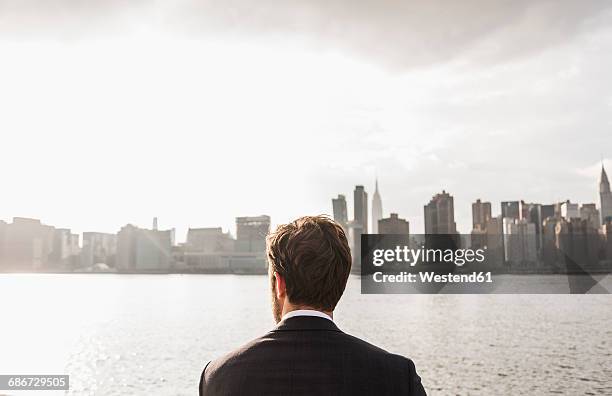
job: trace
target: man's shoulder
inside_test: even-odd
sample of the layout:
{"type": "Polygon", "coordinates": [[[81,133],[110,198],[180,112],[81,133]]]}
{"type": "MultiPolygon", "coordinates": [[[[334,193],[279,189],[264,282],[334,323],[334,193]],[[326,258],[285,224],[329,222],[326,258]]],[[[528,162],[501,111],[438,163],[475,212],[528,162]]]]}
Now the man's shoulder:
{"type": "MultiPolygon", "coordinates": [[[[286,349],[288,353],[294,348],[293,342],[300,342],[300,334],[285,332],[279,332],[272,330],[263,335],[252,340],[224,355],[209,362],[203,373],[208,377],[212,377],[225,371],[242,368],[240,367],[247,362],[254,364],[273,356],[278,359],[276,352],[281,352],[286,349]]],[[[384,349],[362,339],[340,331],[335,332],[328,332],[320,335],[327,340],[319,346],[326,348],[328,353],[333,354],[344,352],[340,356],[350,356],[352,360],[360,358],[372,365],[378,362],[383,363],[388,368],[395,368],[403,370],[414,370],[414,363],[407,357],[389,352],[384,349]]]]}
{"type": "Polygon", "coordinates": [[[324,331],[283,331],[273,330],[208,363],[201,374],[200,383],[200,394],[212,395],[225,394],[244,394],[246,388],[253,394],[287,394],[286,390],[298,384],[294,379],[301,378],[300,386],[311,387],[324,386],[328,389],[336,389],[338,394],[354,394],[359,389],[370,389],[372,395],[375,390],[381,390],[380,394],[415,394],[420,395],[425,393],[406,393],[407,389],[415,389],[420,386],[420,379],[416,373],[414,363],[406,357],[391,353],[366,341],[338,330],[324,331]]]}
{"type": "Polygon", "coordinates": [[[274,340],[274,333],[269,332],[256,338],[229,352],[209,362],[205,368],[205,372],[209,375],[214,374],[219,369],[226,366],[232,366],[236,364],[241,360],[247,358],[254,353],[263,348],[265,348],[267,343],[274,340]]]}
{"type": "Polygon", "coordinates": [[[354,348],[362,350],[370,358],[375,358],[384,359],[388,364],[397,366],[403,368],[410,368],[414,369],[414,364],[411,359],[401,355],[392,353],[385,350],[384,349],[355,336],[349,334],[343,333],[346,338],[354,347],[354,348]]]}

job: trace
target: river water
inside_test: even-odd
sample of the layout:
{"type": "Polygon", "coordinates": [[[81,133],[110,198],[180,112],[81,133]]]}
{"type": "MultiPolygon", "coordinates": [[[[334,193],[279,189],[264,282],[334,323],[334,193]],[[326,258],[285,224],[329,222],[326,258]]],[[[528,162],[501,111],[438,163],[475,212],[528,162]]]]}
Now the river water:
{"type": "MultiPolygon", "coordinates": [[[[31,274],[25,275],[2,274],[0,280],[0,374],[70,374],[71,395],[196,395],[200,371],[206,362],[263,333],[274,325],[270,311],[267,278],[263,276],[197,275],[31,274]]],[[[359,277],[350,277],[346,292],[335,313],[335,320],[341,329],[391,351],[413,359],[429,395],[576,395],[581,394],[612,395],[612,295],[361,295],[359,277]]],[[[555,281],[554,276],[542,278],[544,282],[555,281]]]]}

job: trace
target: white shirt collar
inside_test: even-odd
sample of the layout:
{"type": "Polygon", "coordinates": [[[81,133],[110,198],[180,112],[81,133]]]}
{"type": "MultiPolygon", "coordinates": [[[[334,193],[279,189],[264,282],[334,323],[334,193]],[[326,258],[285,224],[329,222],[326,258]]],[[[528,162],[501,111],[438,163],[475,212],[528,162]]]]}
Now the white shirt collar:
{"type": "Polygon", "coordinates": [[[284,315],[283,314],[282,320],[284,320],[292,317],[301,316],[312,316],[324,318],[333,321],[332,317],[320,311],[313,310],[309,310],[305,309],[307,310],[296,310],[288,312],[284,315]]]}

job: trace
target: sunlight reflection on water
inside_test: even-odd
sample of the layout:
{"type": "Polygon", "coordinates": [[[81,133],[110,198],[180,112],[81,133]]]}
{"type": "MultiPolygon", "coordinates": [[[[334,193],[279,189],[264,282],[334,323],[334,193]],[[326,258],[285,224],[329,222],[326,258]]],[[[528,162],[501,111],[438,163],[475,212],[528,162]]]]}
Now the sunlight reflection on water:
{"type": "MultiPolygon", "coordinates": [[[[0,275],[0,302],[3,311],[0,327],[0,374],[70,374],[71,394],[121,395],[128,394],[193,395],[196,391],[200,372],[206,361],[222,354],[261,334],[273,326],[266,278],[261,276],[205,275],[56,275],[52,274],[10,275],[0,275]]],[[[468,394],[473,395],[510,394],[612,394],[612,295],[360,295],[359,278],[351,278],[346,293],[335,314],[338,325],[345,331],[413,359],[428,391],[433,395],[468,394]]]]}

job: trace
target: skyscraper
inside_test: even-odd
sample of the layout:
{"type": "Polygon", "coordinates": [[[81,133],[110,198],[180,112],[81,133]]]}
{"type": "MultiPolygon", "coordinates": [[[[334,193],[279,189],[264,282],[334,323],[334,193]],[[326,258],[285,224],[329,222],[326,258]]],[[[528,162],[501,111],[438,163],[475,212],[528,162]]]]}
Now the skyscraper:
{"type": "Polygon", "coordinates": [[[555,228],[557,247],[562,256],[568,271],[574,271],[594,266],[599,262],[598,255],[600,248],[600,239],[597,230],[590,227],[587,220],[574,217],[569,219],[562,218],[555,228]]]}
{"type": "Polygon", "coordinates": [[[612,194],[610,189],[610,185],[605,169],[602,163],[602,167],[600,179],[600,190],[601,212],[602,224],[606,222],[607,219],[612,219],[612,194]]]}
{"type": "Polygon", "coordinates": [[[354,192],[354,222],[357,223],[361,226],[361,232],[367,234],[368,232],[368,212],[367,193],[362,185],[356,185],[354,192]]]}
{"type": "Polygon", "coordinates": [[[521,219],[520,212],[520,201],[502,201],[501,204],[501,214],[502,218],[521,219]]]}
{"type": "Polygon", "coordinates": [[[535,225],[536,241],[536,246],[538,250],[542,247],[542,227],[544,218],[542,215],[542,205],[538,203],[527,203],[521,199],[520,203],[520,207],[521,219],[526,220],[526,221],[535,225]]]}
{"type": "Polygon", "coordinates": [[[600,214],[597,208],[595,203],[589,203],[583,204],[580,208],[580,218],[587,221],[587,226],[592,229],[598,229],[600,226],[600,214]]]}
{"type": "Polygon", "coordinates": [[[454,201],[452,196],[443,190],[442,193],[435,195],[428,204],[424,206],[425,230],[425,234],[456,234],[456,224],[454,220],[454,201]]]}
{"type": "Polygon", "coordinates": [[[507,217],[503,219],[504,235],[504,241],[505,259],[514,267],[525,267],[534,266],[537,261],[537,242],[535,224],[529,222],[525,219],[518,220],[507,217]]]}
{"type": "Polygon", "coordinates": [[[485,230],[486,224],[491,218],[491,202],[482,202],[478,198],[472,205],[473,229],[485,230]]]}
{"type": "Polygon", "coordinates": [[[333,214],[334,220],[342,226],[346,232],[347,228],[348,218],[347,209],[347,205],[345,195],[339,194],[337,198],[332,198],[333,214]]]}
{"type": "Polygon", "coordinates": [[[372,201],[372,233],[377,234],[378,232],[378,221],[383,218],[383,214],[382,203],[378,188],[378,182],[376,178],[375,186],[375,190],[372,201]]]}

